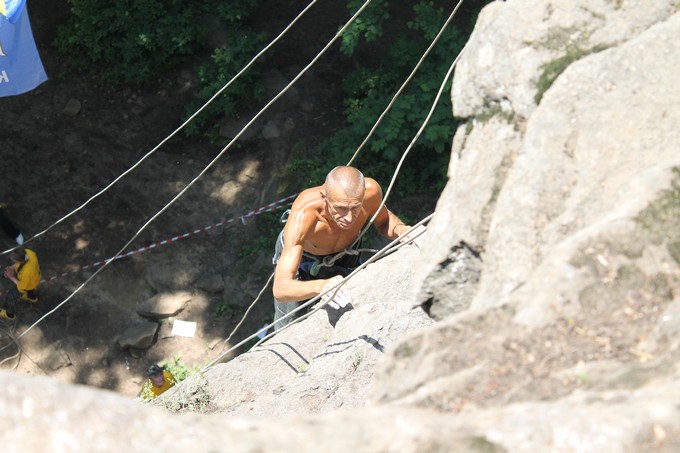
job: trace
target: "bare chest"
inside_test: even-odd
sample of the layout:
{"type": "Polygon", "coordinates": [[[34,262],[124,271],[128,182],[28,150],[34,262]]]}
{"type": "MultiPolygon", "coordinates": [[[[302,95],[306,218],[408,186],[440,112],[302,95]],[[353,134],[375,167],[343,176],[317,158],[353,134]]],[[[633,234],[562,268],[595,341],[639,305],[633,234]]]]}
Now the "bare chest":
{"type": "Polygon", "coordinates": [[[357,222],[354,226],[346,230],[338,228],[331,228],[328,224],[322,223],[318,223],[312,233],[305,240],[303,244],[304,251],[312,254],[322,256],[337,253],[343,250],[352,244],[356,238],[364,222],[357,222]]]}

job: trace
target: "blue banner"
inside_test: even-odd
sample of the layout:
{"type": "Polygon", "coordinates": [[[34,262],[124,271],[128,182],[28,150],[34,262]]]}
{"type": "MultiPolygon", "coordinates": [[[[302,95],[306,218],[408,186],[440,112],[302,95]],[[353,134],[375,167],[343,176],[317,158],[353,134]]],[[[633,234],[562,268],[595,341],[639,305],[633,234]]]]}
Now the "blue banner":
{"type": "Polygon", "coordinates": [[[33,89],[48,79],[45,72],[33,37],[27,10],[25,6],[27,0],[0,0],[0,97],[22,94],[33,89]]]}

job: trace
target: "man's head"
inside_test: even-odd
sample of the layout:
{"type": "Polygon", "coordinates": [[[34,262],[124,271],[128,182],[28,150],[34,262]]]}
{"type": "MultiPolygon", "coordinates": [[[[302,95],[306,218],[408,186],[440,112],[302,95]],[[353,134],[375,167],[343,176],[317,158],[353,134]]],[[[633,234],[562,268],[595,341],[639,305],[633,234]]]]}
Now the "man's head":
{"type": "Polygon", "coordinates": [[[154,386],[158,388],[163,386],[164,382],[164,368],[156,364],[150,366],[147,371],[147,375],[154,386]]]}
{"type": "Polygon", "coordinates": [[[339,166],[330,171],[326,178],[321,195],[326,203],[326,210],[328,214],[340,228],[345,229],[351,228],[357,220],[362,207],[365,191],[364,175],[357,168],[346,166],[339,166]]]}

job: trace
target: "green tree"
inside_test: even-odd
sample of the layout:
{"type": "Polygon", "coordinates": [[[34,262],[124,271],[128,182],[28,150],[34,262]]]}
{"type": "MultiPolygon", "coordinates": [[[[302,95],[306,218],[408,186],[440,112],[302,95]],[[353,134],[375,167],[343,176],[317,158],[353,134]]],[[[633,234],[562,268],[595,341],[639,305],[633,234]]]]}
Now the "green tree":
{"type": "MultiPolygon", "coordinates": [[[[205,47],[206,28],[201,19],[208,16],[218,17],[224,24],[227,33],[226,46],[213,50],[209,60],[200,64],[197,72],[199,84],[196,100],[187,108],[187,117],[199,108],[245,66],[262,47],[266,38],[265,33],[256,33],[245,24],[261,0],[241,0],[237,2],[225,2],[217,0],[198,0],[191,2],[176,0],[125,0],[113,3],[105,0],[67,0],[71,8],[71,19],[59,29],[56,45],[61,54],[67,57],[67,66],[72,70],[92,74],[105,82],[121,86],[139,85],[162,78],[165,72],[171,71],[179,64],[193,57],[196,51],[205,47]]],[[[252,68],[218,98],[188,128],[187,133],[216,137],[219,121],[222,117],[236,115],[243,102],[260,98],[264,92],[256,68],[252,68]]]]}
{"type": "Polygon", "coordinates": [[[68,56],[68,65],[74,70],[97,74],[102,80],[116,84],[138,84],[150,81],[182,61],[200,47],[204,39],[204,29],[197,20],[206,2],[200,1],[188,3],[180,0],[123,0],[115,2],[100,0],[67,0],[72,14],[70,20],[59,28],[56,45],[62,55],[68,56]]]}
{"type": "MultiPolygon", "coordinates": [[[[388,44],[388,51],[370,65],[357,65],[355,70],[344,80],[346,127],[320,145],[320,154],[326,155],[331,166],[347,161],[366,136],[395,93],[444,24],[449,14],[432,1],[421,1],[413,6],[413,17],[407,23],[409,33],[401,33],[388,44]]],[[[459,26],[450,23],[439,40],[408,86],[397,100],[360,154],[356,163],[364,172],[384,181],[389,181],[400,158],[424,120],[450,64],[463,47],[467,38],[459,26]]],[[[456,125],[451,116],[450,81],[447,81],[446,92],[441,98],[427,127],[411,152],[412,156],[402,170],[398,187],[401,193],[427,192],[439,189],[443,186],[451,142],[456,125]]],[[[365,11],[370,19],[350,27],[341,47],[344,52],[355,52],[363,36],[368,41],[377,39],[384,33],[379,21],[389,17],[387,2],[381,1],[365,11]]],[[[316,168],[318,181],[328,169],[328,165],[316,168]]],[[[351,0],[347,5],[356,9],[361,2],[351,0]]]]}
{"type": "MultiPolygon", "coordinates": [[[[200,88],[195,101],[187,108],[187,117],[194,113],[233,78],[265,45],[266,33],[257,33],[246,27],[239,27],[228,32],[228,46],[221,48],[215,49],[210,61],[199,66],[198,75],[200,88]]],[[[216,139],[219,131],[219,121],[226,116],[237,116],[245,102],[262,99],[264,95],[264,88],[261,82],[260,72],[257,65],[253,65],[245,72],[204,110],[201,115],[191,122],[187,129],[188,135],[203,135],[211,139],[216,139]]]]}

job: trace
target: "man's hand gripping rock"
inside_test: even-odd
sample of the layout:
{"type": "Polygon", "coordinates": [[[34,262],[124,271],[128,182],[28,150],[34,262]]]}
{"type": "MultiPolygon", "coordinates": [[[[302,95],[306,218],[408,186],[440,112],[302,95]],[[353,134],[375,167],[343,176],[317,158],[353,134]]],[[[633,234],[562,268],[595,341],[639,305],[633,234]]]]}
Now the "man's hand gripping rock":
{"type": "Polygon", "coordinates": [[[328,280],[322,291],[321,301],[334,309],[341,309],[352,303],[351,294],[342,286],[332,289],[343,281],[343,276],[335,276],[328,280]]]}

